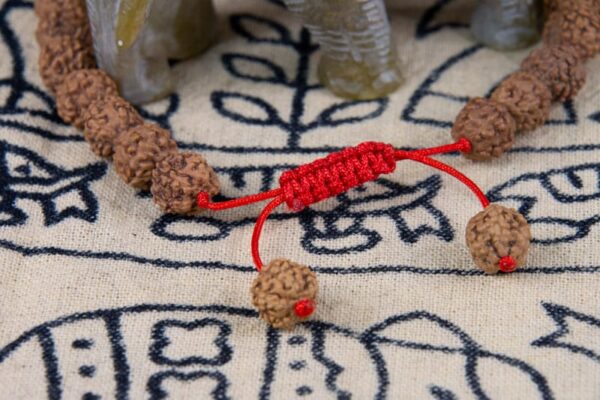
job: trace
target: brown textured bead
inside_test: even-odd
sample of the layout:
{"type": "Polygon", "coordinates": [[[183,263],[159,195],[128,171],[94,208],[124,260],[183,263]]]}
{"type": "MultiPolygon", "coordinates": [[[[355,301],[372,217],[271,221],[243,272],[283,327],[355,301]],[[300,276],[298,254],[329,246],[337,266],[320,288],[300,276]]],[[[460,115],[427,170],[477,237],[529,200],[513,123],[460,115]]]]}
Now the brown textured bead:
{"type": "Polygon", "coordinates": [[[573,97],[578,93],[585,83],[586,79],[586,71],[580,59],[576,50],[570,46],[560,45],[562,46],[543,46],[535,50],[523,61],[521,66],[522,70],[537,76],[550,90],[552,94],[553,100],[564,101],[573,97]]]}
{"type": "Polygon", "coordinates": [[[136,188],[145,189],[149,188],[152,178],[152,172],[156,165],[171,153],[177,152],[177,146],[175,142],[171,137],[169,132],[155,124],[144,123],[144,124],[134,127],[121,134],[115,141],[113,159],[116,172],[118,173],[125,182],[136,188]]]}
{"type": "Polygon", "coordinates": [[[295,324],[301,320],[294,312],[294,307],[297,301],[304,299],[315,301],[318,291],[317,278],[313,271],[306,266],[284,259],[277,259],[272,261],[261,270],[258,276],[254,281],[251,290],[253,304],[258,308],[260,317],[276,328],[289,329],[293,328],[295,324]]]}
{"type": "Polygon", "coordinates": [[[465,105],[456,118],[452,130],[452,136],[456,141],[464,137],[470,141],[472,145],[472,152],[462,154],[469,159],[479,161],[488,160],[499,156],[512,147],[516,129],[516,124],[507,107],[492,100],[478,97],[472,99],[465,105]]]}
{"type": "Polygon", "coordinates": [[[101,98],[112,95],[117,95],[117,87],[115,82],[104,72],[98,69],[82,69],[71,73],[65,77],[63,84],[59,85],[56,90],[56,102],[58,114],[64,121],[73,125],[80,129],[83,128],[84,121],[83,116],[90,104],[94,101],[101,98]]]}
{"type": "Polygon", "coordinates": [[[60,2],[61,1],[55,0],[36,0],[33,5],[34,11],[37,17],[42,17],[50,10],[55,8],[59,8],[60,2]]]}
{"type": "Polygon", "coordinates": [[[89,68],[93,68],[95,65],[93,50],[88,46],[83,45],[82,42],[68,35],[49,38],[42,43],[38,62],[41,77],[43,82],[52,92],[56,91],[67,75],[74,71],[89,68]]]}
{"type": "Polygon", "coordinates": [[[89,26],[87,23],[79,25],[58,24],[52,25],[46,21],[40,21],[35,34],[38,42],[41,46],[47,41],[58,36],[67,35],[74,40],[78,40],[82,46],[88,47],[92,53],[93,51],[93,41],[91,31],[89,26]]]}
{"type": "Polygon", "coordinates": [[[592,6],[595,4],[600,4],[600,3],[597,3],[597,0],[544,0],[544,10],[547,15],[555,11],[561,10],[561,11],[573,9],[577,8],[580,6],[592,6]]]}
{"type": "Polygon", "coordinates": [[[83,114],[84,126],[84,136],[94,153],[102,157],[111,158],[113,154],[113,148],[116,138],[122,133],[133,127],[140,125],[144,122],[142,118],[132,105],[121,97],[114,95],[108,96],[92,101],[83,114]]]}
{"type": "Polygon", "coordinates": [[[86,10],[84,4],[77,2],[72,2],[64,1],[58,3],[64,3],[64,7],[50,6],[45,6],[44,12],[40,17],[36,31],[36,38],[41,45],[50,38],[64,35],[68,35],[75,39],[79,40],[84,45],[92,47],[92,37],[86,10]]]}
{"type": "Polygon", "coordinates": [[[517,125],[517,132],[525,132],[533,130],[544,123],[548,117],[552,98],[549,88],[539,79],[530,73],[518,71],[512,74],[500,84],[492,94],[491,99],[506,106],[513,117],[517,125]]]}
{"type": "Polygon", "coordinates": [[[157,163],[152,173],[152,183],[151,190],[155,203],[164,211],[168,213],[188,214],[196,210],[196,199],[199,192],[206,192],[212,197],[221,191],[217,175],[201,155],[193,153],[172,153],[157,163]]]}
{"type": "Polygon", "coordinates": [[[561,45],[569,45],[576,49],[580,57],[584,59],[591,58],[600,51],[600,13],[592,7],[582,5],[576,8],[567,10],[556,11],[550,14],[544,26],[543,39],[546,45],[552,46],[561,45]]]}
{"type": "Polygon", "coordinates": [[[34,11],[37,16],[41,18],[46,16],[49,14],[58,10],[64,10],[69,8],[78,7],[85,7],[85,0],[34,0],[34,11]]]}
{"type": "Polygon", "coordinates": [[[516,263],[517,268],[525,263],[531,239],[531,234],[529,226],[525,218],[515,210],[507,208],[497,204],[491,204],[469,220],[466,230],[466,241],[474,261],[476,265],[488,274],[496,274],[499,270],[499,262],[502,257],[511,256],[516,263]]]}

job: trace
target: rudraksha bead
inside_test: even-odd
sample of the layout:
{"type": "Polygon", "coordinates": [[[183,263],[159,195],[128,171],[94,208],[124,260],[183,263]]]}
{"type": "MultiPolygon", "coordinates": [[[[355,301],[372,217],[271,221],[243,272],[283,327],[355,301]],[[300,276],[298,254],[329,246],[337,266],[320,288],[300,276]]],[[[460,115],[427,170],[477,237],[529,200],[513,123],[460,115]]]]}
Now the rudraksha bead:
{"type": "Polygon", "coordinates": [[[597,0],[544,0],[544,11],[548,14],[560,10],[560,11],[569,10],[576,8],[580,6],[592,6],[595,4],[600,4],[597,0]]]}
{"type": "Polygon", "coordinates": [[[40,44],[44,43],[48,38],[65,35],[69,35],[71,38],[79,40],[84,45],[92,47],[92,37],[85,6],[79,2],[67,1],[57,2],[65,5],[61,7],[54,6],[45,6],[44,14],[40,16],[36,31],[36,38],[40,44]]]}
{"type": "Polygon", "coordinates": [[[552,93],[553,100],[564,101],[573,97],[578,93],[585,83],[586,79],[586,70],[575,49],[567,45],[559,46],[543,46],[535,50],[522,62],[521,69],[531,74],[536,76],[545,83],[552,93]]]}
{"type": "Polygon", "coordinates": [[[476,265],[488,274],[495,274],[502,268],[501,262],[509,257],[514,262],[513,269],[525,263],[531,239],[531,234],[529,226],[525,218],[515,210],[507,208],[497,204],[491,204],[469,220],[466,230],[466,242],[476,265]]]}
{"type": "Polygon", "coordinates": [[[40,44],[40,55],[38,60],[40,73],[43,82],[52,92],[56,92],[59,86],[63,81],[67,75],[74,71],[95,67],[95,62],[92,48],[86,46],[79,40],[68,35],[63,35],[49,38],[40,44]]]}
{"type": "Polygon", "coordinates": [[[528,132],[538,127],[544,123],[548,117],[552,98],[551,92],[545,83],[532,74],[519,71],[512,74],[500,84],[492,94],[491,99],[507,107],[514,119],[517,125],[517,132],[528,132]]]}
{"type": "Polygon", "coordinates": [[[116,172],[118,173],[125,182],[136,188],[143,189],[149,189],[152,178],[152,172],[156,165],[170,154],[177,151],[177,146],[175,141],[171,137],[169,132],[155,124],[144,123],[144,124],[136,126],[121,134],[115,141],[113,159],[116,172]]]}
{"type": "Polygon", "coordinates": [[[82,130],[84,123],[83,115],[91,103],[96,100],[109,96],[117,96],[117,88],[116,84],[104,71],[97,69],[82,69],[70,73],[65,78],[63,83],[57,87],[56,103],[59,116],[66,122],[71,124],[82,130]]]}
{"type": "Polygon", "coordinates": [[[64,35],[67,35],[73,39],[79,41],[81,45],[87,47],[93,52],[93,41],[89,25],[73,26],[62,26],[58,27],[54,26],[49,26],[41,22],[37,31],[36,32],[36,38],[41,47],[47,41],[52,38],[64,35]]]}
{"type": "Polygon", "coordinates": [[[83,114],[84,126],[84,136],[94,153],[101,157],[112,158],[113,152],[114,142],[119,135],[133,127],[140,125],[144,122],[142,118],[131,104],[119,96],[114,95],[111,95],[92,101],[83,114]]]}
{"type": "Polygon", "coordinates": [[[303,315],[308,313],[299,313],[297,307],[306,304],[312,304],[314,310],[314,302],[318,292],[317,278],[314,272],[306,266],[284,259],[277,259],[264,266],[254,281],[251,290],[253,304],[258,308],[259,316],[275,328],[290,329],[302,319],[298,314],[303,315]]]}
{"type": "Polygon", "coordinates": [[[164,211],[168,213],[188,214],[196,210],[196,200],[199,192],[206,192],[212,197],[221,191],[217,175],[201,155],[194,153],[172,153],[156,164],[152,174],[152,183],[151,190],[155,203],[164,211]]]}
{"type": "Polygon", "coordinates": [[[576,8],[562,11],[557,11],[550,14],[545,24],[543,35],[543,39],[546,45],[552,46],[559,45],[567,45],[571,46],[577,50],[579,56],[584,59],[591,58],[600,51],[600,12],[589,6],[582,5],[576,8]]]}
{"type": "Polygon", "coordinates": [[[511,148],[514,142],[516,127],[516,123],[506,106],[488,99],[478,97],[472,99],[465,105],[456,118],[452,130],[452,136],[456,141],[461,138],[465,138],[471,142],[472,148],[471,152],[462,154],[467,158],[478,161],[488,160],[499,156],[511,148]]]}
{"type": "Polygon", "coordinates": [[[36,15],[41,18],[45,18],[49,14],[57,11],[80,7],[85,9],[85,0],[34,0],[34,11],[36,15]]]}

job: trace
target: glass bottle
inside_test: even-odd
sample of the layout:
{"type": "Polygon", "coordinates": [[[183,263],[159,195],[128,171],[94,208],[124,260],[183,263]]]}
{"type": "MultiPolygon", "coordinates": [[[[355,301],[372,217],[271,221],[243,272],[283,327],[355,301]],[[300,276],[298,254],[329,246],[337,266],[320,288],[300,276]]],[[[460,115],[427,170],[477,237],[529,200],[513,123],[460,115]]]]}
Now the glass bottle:
{"type": "Polygon", "coordinates": [[[385,7],[382,0],[284,0],[287,7],[301,17],[303,23],[321,47],[322,54],[318,68],[319,80],[336,95],[353,99],[370,99],[382,97],[394,91],[403,81],[398,54],[393,40],[385,7]]]}
{"type": "Polygon", "coordinates": [[[478,5],[471,19],[471,30],[477,40],[490,47],[501,50],[512,50],[527,47],[538,40],[542,17],[542,6],[540,0],[479,0],[478,5]]]}
{"type": "Polygon", "coordinates": [[[94,48],[98,65],[117,81],[122,96],[134,104],[144,103],[158,99],[172,93],[173,86],[168,59],[184,59],[195,55],[206,49],[214,38],[216,31],[216,16],[211,0],[86,0],[87,9],[94,41],[94,48]]]}

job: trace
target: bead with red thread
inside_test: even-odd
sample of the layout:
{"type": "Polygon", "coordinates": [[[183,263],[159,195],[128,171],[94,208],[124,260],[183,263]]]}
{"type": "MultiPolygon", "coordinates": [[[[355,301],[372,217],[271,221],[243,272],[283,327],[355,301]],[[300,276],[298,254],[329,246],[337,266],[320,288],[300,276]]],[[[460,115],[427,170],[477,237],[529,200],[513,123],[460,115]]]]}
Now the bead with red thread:
{"type": "Polygon", "coordinates": [[[508,273],[515,271],[517,267],[517,263],[513,257],[511,256],[504,256],[499,260],[498,265],[499,269],[503,272],[508,273]]]}
{"type": "Polygon", "coordinates": [[[200,208],[209,208],[210,198],[209,194],[206,192],[199,192],[197,196],[197,206],[200,208]]]}
{"type": "Polygon", "coordinates": [[[306,318],[310,316],[314,312],[316,308],[315,302],[309,299],[301,299],[296,302],[294,308],[294,313],[300,318],[306,318]]]}

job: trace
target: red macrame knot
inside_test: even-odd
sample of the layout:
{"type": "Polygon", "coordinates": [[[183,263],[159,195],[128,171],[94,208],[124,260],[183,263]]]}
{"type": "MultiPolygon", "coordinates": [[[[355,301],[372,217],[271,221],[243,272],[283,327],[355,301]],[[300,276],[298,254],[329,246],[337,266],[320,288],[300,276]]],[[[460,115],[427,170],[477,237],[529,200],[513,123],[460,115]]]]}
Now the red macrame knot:
{"type": "Polygon", "coordinates": [[[509,273],[515,271],[517,267],[517,263],[515,259],[513,257],[509,256],[503,256],[499,261],[498,265],[500,270],[503,272],[509,273]]]}
{"type": "Polygon", "coordinates": [[[296,302],[294,306],[294,313],[300,318],[306,318],[310,316],[314,312],[316,307],[314,301],[310,299],[303,299],[296,302]]]}
{"type": "Polygon", "coordinates": [[[283,173],[279,181],[284,200],[290,209],[298,211],[316,202],[335,196],[369,181],[377,179],[379,175],[393,172],[396,166],[395,149],[389,144],[374,142],[364,142],[355,147],[346,148],[335,153],[283,173]]]}

